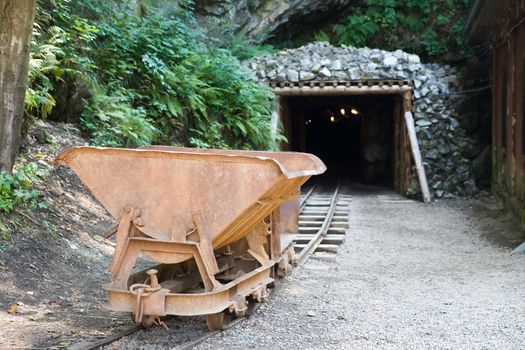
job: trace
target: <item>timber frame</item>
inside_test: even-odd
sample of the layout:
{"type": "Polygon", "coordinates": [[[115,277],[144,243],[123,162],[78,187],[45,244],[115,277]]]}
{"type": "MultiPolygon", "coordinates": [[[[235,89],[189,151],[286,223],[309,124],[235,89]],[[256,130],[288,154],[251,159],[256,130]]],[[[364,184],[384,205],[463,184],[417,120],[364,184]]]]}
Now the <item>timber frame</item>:
{"type": "Polygon", "coordinates": [[[490,44],[492,59],[491,79],[492,85],[492,191],[503,200],[520,226],[525,229],[525,73],[525,0],[488,0],[484,1],[476,0],[474,4],[463,33],[468,37],[471,43],[478,44],[486,43],[490,44]]]}
{"type": "MultiPolygon", "coordinates": [[[[406,80],[394,80],[362,79],[350,81],[313,81],[291,82],[271,82],[270,86],[276,95],[274,103],[273,120],[274,129],[278,126],[279,119],[282,124],[285,136],[290,140],[293,123],[298,122],[304,124],[304,120],[293,121],[288,105],[287,99],[292,96],[332,96],[355,95],[389,95],[400,96],[395,100],[394,115],[394,190],[403,195],[407,193],[410,178],[413,171],[412,162],[413,156],[404,113],[409,112],[414,113],[413,102],[413,82],[406,80]]],[[[280,145],[282,150],[289,150],[289,145],[284,143],[280,145]]],[[[304,145],[304,130],[300,136],[300,143],[304,145]]],[[[429,195],[424,195],[424,201],[430,201],[429,195]]]]}

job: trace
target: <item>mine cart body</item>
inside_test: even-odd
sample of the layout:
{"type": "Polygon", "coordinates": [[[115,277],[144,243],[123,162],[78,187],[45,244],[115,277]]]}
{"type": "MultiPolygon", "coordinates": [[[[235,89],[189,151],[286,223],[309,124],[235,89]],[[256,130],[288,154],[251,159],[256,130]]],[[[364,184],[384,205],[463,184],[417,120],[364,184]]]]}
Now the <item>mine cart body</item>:
{"type": "Polygon", "coordinates": [[[208,318],[209,328],[217,328],[217,316],[226,309],[241,315],[246,311],[247,299],[264,300],[277,270],[287,270],[290,263],[292,250],[283,240],[279,207],[284,203],[297,197],[300,186],[311,176],[325,172],[325,165],[316,156],[301,153],[212,150],[151,146],[139,149],[75,147],[65,151],[56,159],[59,163],[70,167],[98,200],[118,222],[115,250],[111,266],[112,281],[104,286],[108,293],[109,307],[114,310],[131,312],[137,322],[150,323],[167,314],[182,315],[213,315],[208,318]],[[156,264],[152,270],[133,272],[140,259],[140,264],[156,264]]]}

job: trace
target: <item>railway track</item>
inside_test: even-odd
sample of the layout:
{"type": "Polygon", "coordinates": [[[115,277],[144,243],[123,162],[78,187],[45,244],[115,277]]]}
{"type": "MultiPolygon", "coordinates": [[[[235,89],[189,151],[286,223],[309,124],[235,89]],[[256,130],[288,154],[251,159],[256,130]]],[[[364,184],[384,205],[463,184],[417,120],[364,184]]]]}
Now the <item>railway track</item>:
{"type": "MultiPolygon", "coordinates": [[[[299,221],[299,232],[292,236],[297,264],[294,272],[298,271],[303,264],[311,257],[326,260],[334,260],[338,247],[344,243],[346,231],[349,227],[349,205],[351,200],[350,195],[346,194],[342,187],[338,184],[335,189],[324,188],[315,183],[301,198],[299,221]]],[[[72,349],[83,350],[100,349],[143,328],[135,325],[116,334],[89,344],[84,343],[78,346],[73,346],[72,349]]],[[[174,349],[181,350],[192,349],[193,347],[221,331],[211,331],[187,342],[174,347],[174,349]]],[[[244,321],[247,317],[235,319],[227,325],[226,330],[244,321]]],[[[253,314],[262,304],[256,304],[253,314]]]]}
{"type": "Polygon", "coordinates": [[[330,255],[337,253],[338,247],[344,243],[346,230],[348,229],[350,196],[346,194],[342,193],[339,183],[333,191],[324,191],[313,186],[311,190],[303,197],[299,219],[299,232],[293,240],[298,264],[299,267],[311,257],[325,258],[330,255]]]}

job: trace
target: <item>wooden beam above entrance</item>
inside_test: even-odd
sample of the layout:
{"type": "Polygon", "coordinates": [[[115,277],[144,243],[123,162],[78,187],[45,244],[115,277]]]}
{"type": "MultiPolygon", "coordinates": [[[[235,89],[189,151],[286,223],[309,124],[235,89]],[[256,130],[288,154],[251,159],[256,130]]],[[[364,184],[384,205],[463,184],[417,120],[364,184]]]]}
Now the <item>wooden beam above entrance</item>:
{"type": "Polygon", "coordinates": [[[359,80],[357,81],[320,81],[298,82],[272,82],[270,85],[275,93],[282,96],[321,95],[333,95],[360,94],[390,94],[407,92],[412,90],[412,82],[403,80],[359,80]]]}

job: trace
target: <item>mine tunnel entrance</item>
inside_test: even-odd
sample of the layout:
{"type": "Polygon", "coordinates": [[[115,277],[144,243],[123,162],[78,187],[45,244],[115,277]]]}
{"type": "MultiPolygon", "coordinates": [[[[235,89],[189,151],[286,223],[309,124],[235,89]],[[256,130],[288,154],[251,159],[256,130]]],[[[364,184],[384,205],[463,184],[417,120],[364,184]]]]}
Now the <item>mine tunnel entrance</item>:
{"type": "Polygon", "coordinates": [[[401,94],[386,93],[378,94],[315,95],[299,96],[280,96],[279,103],[280,114],[288,144],[283,147],[288,150],[312,153],[320,157],[328,167],[326,177],[332,180],[337,178],[346,182],[388,187],[404,194],[408,185],[411,156],[403,115],[407,107],[406,101],[401,94]]]}

